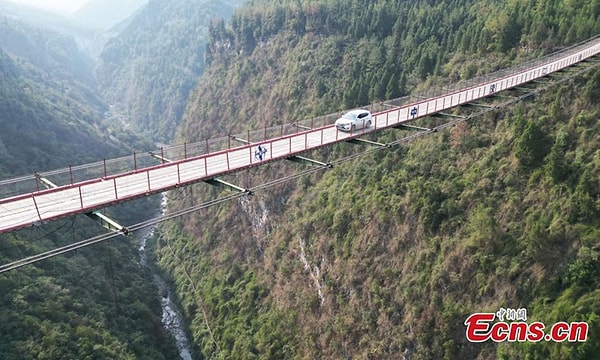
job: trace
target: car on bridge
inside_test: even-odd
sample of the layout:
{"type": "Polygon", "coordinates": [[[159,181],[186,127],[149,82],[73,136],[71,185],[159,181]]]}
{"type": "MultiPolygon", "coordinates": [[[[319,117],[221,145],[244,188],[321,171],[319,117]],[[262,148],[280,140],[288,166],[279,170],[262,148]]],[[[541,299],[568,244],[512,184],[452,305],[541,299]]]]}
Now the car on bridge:
{"type": "Polygon", "coordinates": [[[358,129],[369,128],[372,123],[372,116],[370,112],[366,110],[360,109],[356,109],[348,112],[343,115],[335,121],[335,125],[339,130],[346,131],[354,131],[358,129]]]}

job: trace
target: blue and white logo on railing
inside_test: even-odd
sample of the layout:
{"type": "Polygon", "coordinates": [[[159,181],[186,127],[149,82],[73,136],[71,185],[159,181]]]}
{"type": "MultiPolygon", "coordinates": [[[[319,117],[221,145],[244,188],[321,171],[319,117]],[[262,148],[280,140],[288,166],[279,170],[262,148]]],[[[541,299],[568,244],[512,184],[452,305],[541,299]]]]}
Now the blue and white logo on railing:
{"type": "Polygon", "coordinates": [[[410,114],[413,118],[418,114],[418,110],[416,106],[412,108],[410,112],[410,114]]]}
{"type": "Polygon", "coordinates": [[[267,152],[267,150],[264,146],[260,145],[259,144],[256,148],[254,153],[256,160],[262,161],[264,158],[267,152]]]}

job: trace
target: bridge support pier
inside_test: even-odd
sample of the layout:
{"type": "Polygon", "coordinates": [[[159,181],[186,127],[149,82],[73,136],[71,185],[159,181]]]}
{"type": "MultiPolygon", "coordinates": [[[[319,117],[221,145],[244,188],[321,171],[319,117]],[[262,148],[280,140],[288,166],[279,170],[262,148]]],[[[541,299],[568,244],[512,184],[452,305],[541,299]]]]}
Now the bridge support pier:
{"type": "Polygon", "coordinates": [[[153,153],[155,152],[150,151],[149,154],[150,156],[155,158],[163,163],[170,163],[173,161],[169,159],[164,157],[164,156],[153,153]]]}
{"type": "Polygon", "coordinates": [[[204,180],[204,182],[209,183],[208,184],[222,188],[231,190],[244,193],[249,193],[247,194],[252,195],[252,192],[248,189],[243,188],[225,181],[217,178],[214,178],[210,179],[204,180]]]}
{"type": "Polygon", "coordinates": [[[331,168],[333,168],[333,165],[329,163],[325,163],[320,161],[296,155],[297,156],[293,156],[286,158],[286,159],[290,161],[302,164],[306,164],[324,167],[331,168]]]}
{"type": "Polygon", "coordinates": [[[399,124],[401,125],[395,126],[393,127],[397,129],[410,130],[414,130],[418,131],[431,132],[435,131],[434,129],[421,127],[417,126],[404,124],[399,124]]]}
{"type": "Polygon", "coordinates": [[[115,221],[103,214],[97,211],[92,211],[94,212],[86,213],[85,215],[99,223],[102,226],[109,230],[117,232],[121,232],[125,235],[129,235],[129,229],[126,227],[121,225],[115,221]]]}
{"type": "Polygon", "coordinates": [[[357,144],[364,144],[379,147],[384,147],[388,148],[391,146],[390,145],[364,139],[358,138],[354,138],[347,141],[348,143],[357,144]]]}

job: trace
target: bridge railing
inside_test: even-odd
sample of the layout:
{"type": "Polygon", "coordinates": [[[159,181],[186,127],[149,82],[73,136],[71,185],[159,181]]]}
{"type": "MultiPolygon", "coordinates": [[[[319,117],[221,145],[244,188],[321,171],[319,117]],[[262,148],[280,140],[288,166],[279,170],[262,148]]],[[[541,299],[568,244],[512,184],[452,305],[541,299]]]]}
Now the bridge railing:
{"type": "MultiPolygon", "coordinates": [[[[38,191],[44,189],[44,185],[37,178],[42,177],[60,186],[131,172],[163,163],[182,160],[239,147],[249,142],[254,143],[284,137],[304,131],[333,124],[341,113],[337,112],[300,121],[290,124],[282,124],[261,129],[247,130],[234,134],[208,139],[193,143],[163,147],[147,152],[138,152],[120,158],[108,159],[93,163],[74,166],[6,180],[0,180],[0,199],[38,191]]],[[[516,73],[547,64],[571,54],[576,54],[593,42],[600,43],[600,37],[596,37],[590,40],[565,49],[559,52],[514,67],[464,81],[458,82],[452,85],[429,89],[425,92],[377,103],[364,107],[375,113],[386,112],[415,103],[430,104],[431,100],[453,92],[458,92],[481,84],[490,83],[516,73]]],[[[545,74],[537,73],[537,77],[545,74]]]]}
{"type": "Polygon", "coordinates": [[[503,78],[511,74],[522,72],[528,69],[541,66],[545,64],[550,63],[557,59],[576,53],[587,47],[592,43],[600,41],[600,34],[594,37],[535,59],[516,65],[506,68],[500,69],[494,72],[474,77],[469,79],[456,81],[449,84],[430,88],[422,92],[417,92],[409,96],[411,103],[420,99],[435,98],[451,92],[457,91],[461,89],[472,87],[478,84],[486,83],[503,78]]]}
{"type": "Polygon", "coordinates": [[[310,128],[315,128],[333,124],[341,113],[333,113],[288,124],[282,124],[261,129],[248,130],[234,134],[207,139],[198,142],[162,147],[148,152],[135,152],[130,155],[118,158],[106,159],[96,162],[68,167],[50,171],[42,171],[29,175],[0,181],[0,198],[6,198],[23,194],[40,191],[47,187],[38,180],[40,176],[58,186],[68,185],[94,179],[111,177],[120,174],[131,172],[163,163],[182,160],[231,149],[242,146],[248,142],[255,143],[275,138],[284,137],[302,132],[310,128]]]}

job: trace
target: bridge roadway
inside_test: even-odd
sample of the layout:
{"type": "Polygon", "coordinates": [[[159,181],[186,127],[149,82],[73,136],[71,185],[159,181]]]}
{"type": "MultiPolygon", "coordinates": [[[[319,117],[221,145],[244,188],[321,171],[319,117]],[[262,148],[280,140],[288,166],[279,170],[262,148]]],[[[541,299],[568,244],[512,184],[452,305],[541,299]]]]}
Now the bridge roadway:
{"type": "Polygon", "coordinates": [[[515,70],[511,73],[435,97],[420,100],[413,103],[373,114],[374,120],[371,128],[350,133],[337,130],[333,124],[326,125],[292,134],[201,155],[119,174],[23,194],[0,199],[0,234],[60,218],[91,211],[117,203],[183,186],[262,164],[266,162],[289,158],[304,152],[362,136],[366,133],[398,126],[424,116],[435,114],[459,105],[466,104],[508,89],[514,88],[558,71],[594,56],[600,52],[600,36],[580,45],[533,63],[528,68],[515,70]],[[259,144],[266,148],[267,152],[262,160],[256,159],[254,151],[259,144]]]}

